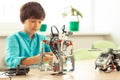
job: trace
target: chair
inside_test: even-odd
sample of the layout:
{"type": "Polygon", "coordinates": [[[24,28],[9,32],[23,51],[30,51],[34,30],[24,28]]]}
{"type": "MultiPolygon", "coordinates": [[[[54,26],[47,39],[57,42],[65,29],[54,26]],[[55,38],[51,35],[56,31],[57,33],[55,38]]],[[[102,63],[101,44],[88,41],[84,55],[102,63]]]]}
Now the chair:
{"type": "Polygon", "coordinates": [[[116,48],[116,46],[112,41],[104,40],[101,40],[93,42],[92,47],[94,49],[105,49],[112,48],[116,48]]]}

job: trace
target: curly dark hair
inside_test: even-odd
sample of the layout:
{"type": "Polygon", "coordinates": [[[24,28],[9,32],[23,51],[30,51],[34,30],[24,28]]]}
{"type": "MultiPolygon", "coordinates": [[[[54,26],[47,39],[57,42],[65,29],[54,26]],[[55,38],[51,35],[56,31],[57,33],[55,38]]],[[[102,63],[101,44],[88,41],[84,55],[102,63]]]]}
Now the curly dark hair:
{"type": "Polygon", "coordinates": [[[27,18],[28,19],[31,18],[31,17],[36,19],[40,19],[44,20],[45,16],[45,12],[43,8],[40,3],[36,2],[28,2],[26,3],[21,7],[20,12],[20,19],[23,24],[27,18]]]}

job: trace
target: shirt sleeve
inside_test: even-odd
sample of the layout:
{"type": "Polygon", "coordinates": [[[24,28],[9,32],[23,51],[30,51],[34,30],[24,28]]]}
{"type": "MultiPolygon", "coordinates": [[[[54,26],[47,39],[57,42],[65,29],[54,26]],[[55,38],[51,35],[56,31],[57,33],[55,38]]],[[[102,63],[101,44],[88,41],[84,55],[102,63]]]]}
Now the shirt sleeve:
{"type": "Polygon", "coordinates": [[[19,57],[20,53],[19,49],[20,50],[19,48],[19,44],[15,36],[9,36],[8,38],[7,36],[6,43],[6,53],[5,51],[6,54],[5,61],[8,67],[13,68],[18,66],[19,65],[20,65],[22,59],[26,58],[24,57],[20,57],[20,55],[19,57]]]}

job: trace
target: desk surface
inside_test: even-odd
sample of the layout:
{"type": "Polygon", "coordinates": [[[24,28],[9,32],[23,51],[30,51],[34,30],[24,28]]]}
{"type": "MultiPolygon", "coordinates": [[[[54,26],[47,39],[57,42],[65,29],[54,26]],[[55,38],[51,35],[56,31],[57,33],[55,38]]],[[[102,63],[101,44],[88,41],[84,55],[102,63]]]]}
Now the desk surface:
{"type": "Polygon", "coordinates": [[[61,76],[49,75],[54,72],[49,71],[43,72],[41,72],[37,69],[31,69],[29,73],[25,76],[14,76],[13,75],[12,80],[120,80],[120,72],[115,71],[110,73],[105,73],[101,71],[95,70],[94,64],[95,60],[88,60],[84,61],[76,62],[75,72],[74,70],[74,72],[70,72],[66,73],[66,75],[61,76]]]}

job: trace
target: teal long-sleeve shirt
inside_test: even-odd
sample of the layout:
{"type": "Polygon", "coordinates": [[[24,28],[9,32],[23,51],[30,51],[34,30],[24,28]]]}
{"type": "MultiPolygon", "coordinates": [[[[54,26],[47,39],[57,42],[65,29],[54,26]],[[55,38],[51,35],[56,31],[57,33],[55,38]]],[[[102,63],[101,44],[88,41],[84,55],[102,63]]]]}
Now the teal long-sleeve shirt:
{"type": "MultiPolygon", "coordinates": [[[[20,31],[18,32],[17,32],[11,35],[6,38],[6,52],[5,52],[6,54],[5,61],[8,67],[13,68],[18,66],[16,65],[20,65],[22,59],[38,55],[39,53],[40,55],[40,43],[42,40],[46,40],[48,39],[44,36],[37,33],[35,34],[34,35],[32,40],[30,40],[30,38],[28,34],[24,32],[20,31]]],[[[46,44],[42,44],[42,45],[44,52],[50,52],[50,47],[46,44]]]]}

